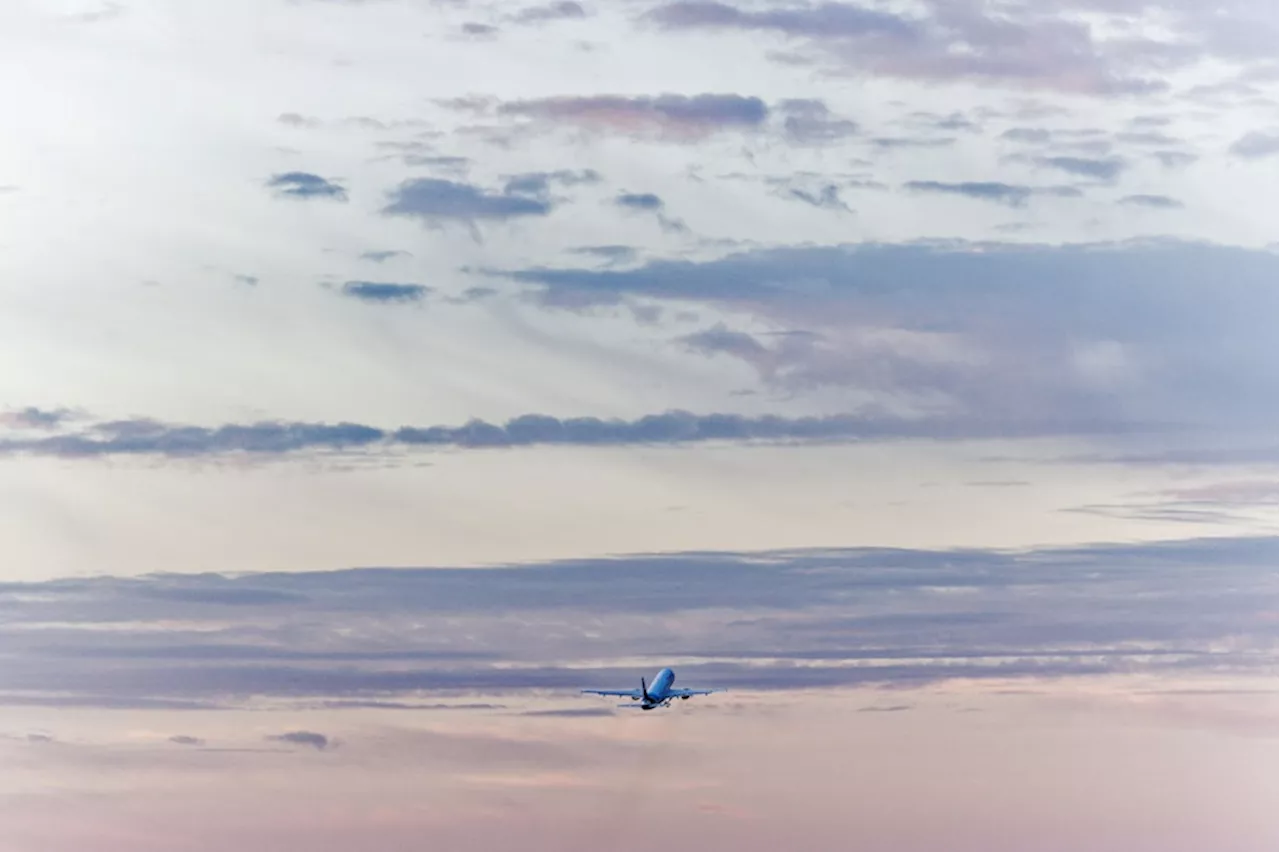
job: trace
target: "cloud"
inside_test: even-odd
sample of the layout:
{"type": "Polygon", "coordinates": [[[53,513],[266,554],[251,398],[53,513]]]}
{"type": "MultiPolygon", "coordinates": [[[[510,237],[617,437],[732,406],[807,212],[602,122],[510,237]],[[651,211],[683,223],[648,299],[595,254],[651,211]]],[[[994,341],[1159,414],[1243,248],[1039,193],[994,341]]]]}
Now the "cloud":
{"type": "Polygon", "coordinates": [[[1043,156],[1034,158],[1033,162],[1041,167],[1062,171],[1076,176],[1092,178],[1104,181],[1114,181],[1127,167],[1127,163],[1119,158],[1085,158],[1070,156],[1043,156]]]}
{"type": "MultiPolygon", "coordinates": [[[[0,704],[125,707],[235,707],[259,697],[338,706],[462,703],[491,705],[477,696],[629,683],[637,669],[676,662],[683,683],[751,690],[906,685],[975,678],[1067,677],[1108,672],[1259,672],[1274,671],[1277,537],[1268,536],[1008,551],[835,548],[649,554],[467,569],[438,567],[271,573],[237,576],[211,574],[73,578],[35,583],[0,583],[0,639],[11,652],[0,704]],[[217,632],[190,627],[211,617],[202,598],[240,589],[276,591],[281,599],[260,607],[219,609],[217,632]],[[423,630],[421,625],[448,621],[457,631],[423,630]],[[182,588],[181,596],[154,593],[158,589],[182,588]]],[[[333,745],[327,736],[303,730],[268,738],[324,750],[333,745]]],[[[570,704],[541,715],[582,715],[605,707],[570,704]]]]}
{"type": "Polygon", "coordinates": [[[1266,132],[1255,131],[1245,134],[1232,143],[1228,152],[1239,158],[1250,160],[1277,156],[1277,150],[1280,146],[1280,137],[1274,131],[1266,132]]]}
{"type": "Polygon", "coordinates": [[[412,302],[421,301],[432,289],[419,284],[392,283],[364,281],[347,281],[342,285],[341,292],[345,295],[363,301],[377,303],[400,302],[412,302]]]}
{"type": "Polygon", "coordinates": [[[59,429],[65,423],[77,418],[77,414],[69,409],[64,408],[50,409],[43,409],[33,406],[28,406],[23,408],[4,411],[0,411],[0,425],[15,429],[52,430],[59,429]]]}
{"type": "Polygon", "coordinates": [[[664,94],[656,96],[625,96],[621,95],[567,96],[503,102],[497,109],[500,114],[597,131],[605,131],[628,135],[657,135],[670,139],[696,140],[726,130],[750,130],[762,127],[768,118],[769,109],[761,99],[733,94],[705,94],[693,95],[664,94]]]}
{"type": "Polygon", "coordinates": [[[486,24],[475,22],[465,22],[461,28],[462,32],[466,35],[481,38],[487,38],[496,35],[499,31],[498,27],[486,24]]]}
{"type": "Polygon", "coordinates": [[[1198,155],[1187,152],[1177,151],[1157,151],[1150,155],[1166,168],[1182,168],[1191,165],[1199,159],[1198,155]]]}
{"type": "Polygon", "coordinates": [[[919,148],[929,148],[948,147],[955,144],[956,139],[949,137],[945,138],[927,137],[877,137],[869,140],[870,144],[880,149],[889,150],[919,148]]]}
{"type": "Polygon", "coordinates": [[[1274,435],[1277,374],[1272,352],[1278,339],[1272,318],[1277,310],[1274,253],[1162,239],[1122,243],[1055,246],[952,242],[781,248],[745,251],[708,261],[660,260],[629,269],[532,268],[495,273],[532,287],[531,296],[550,309],[572,309],[637,300],[702,303],[772,329],[807,333],[778,338],[754,363],[764,380],[792,389],[842,385],[970,428],[984,420],[995,429],[1051,421],[1065,429],[1169,428],[1245,430],[1274,435]]]}
{"type": "MultiPolygon", "coordinates": [[[[802,417],[770,415],[752,416],[728,413],[698,414],[677,410],[626,420],[591,417],[559,418],[538,414],[521,415],[499,424],[476,419],[459,426],[405,426],[391,430],[355,423],[263,422],[225,425],[213,428],[139,420],[102,423],[82,431],[38,438],[0,439],[0,456],[24,454],[74,459],[134,455],[191,458],[236,454],[263,456],[312,451],[370,452],[396,448],[448,447],[473,449],[554,445],[589,446],[674,445],[716,441],[739,442],[843,442],[913,438],[956,439],[1126,433],[1132,428],[1122,422],[1063,420],[1060,416],[1003,420],[964,415],[899,417],[874,408],[866,412],[802,417]]],[[[757,362],[763,373],[784,373],[797,367],[784,351],[769,350],[748,334],[717,328],[680,338],[686,346],[708,354],[722,352],[757,362]]],[[[807,342],[814,336],[798,334],[789,337],[807,342]]]]}
{"type": "Polygon", "coordinates": [[[553,184],[568,186],[599,183],[602,179],[599,173],[591,169],[580,170],[560,170],[548,172],[531,172],[507,176],[503,189],[504,194],[513,195],[527,195],[542,199],[548,195],[553,184]]]}
{"type": "Polygon", "coordinates": [[[420,178],[404,181],[391,194],[391,202],[381,210],[384,215],[416,218],[433,225],[453,221],[473,223],[477,220],[506,220],[529,216],[540,217],[548,215],[554,209],[551,201],[524,193],[503,191],[499,193],[492,193],[474,185],[432,178],[420,178]]]}
{"type": "Polygon", "coordinates": [[[615,199],[615,204],[626,209],[644,211],[657,211],[663,209],[664,203],[657,195],[650,193],[621,193],[615,199]]]}
{"type": "Polygon", "coordinates": [[[1139,194],[1133,194],[1122,197],[1117,203],[1124,205],[1145,207],[1155,209],[1179,209],[1185,206],[1180,201],[1165,195],[1139,194]]]}
{"type": "Polygon", "coordinates": [[[321,126],[323,122],[316,118],[295,113],[289,112],[278,116],[277,121],[288,126],[299,128],[313,129],[321,126]]]}
{"type": "Polygon", "coordinates": [[[268,736],[267,740],[284,742],[292,744],[309,746],[321,751],[326,749],[330,744],[330,739],[323,734],[307,731],[292,731],[280,735],[268,736]]]}
{"type": "Polygon", "coordinates": [[[1076,93],[1102,95],[1144,93],[1164,89],[1163,83],[1139,75],[1162,47],[1154,41],[1130,39],[1123,51],[1095,38],[1089,26],[1066,15],[1045,14],[1018,7],[1003,8],[998,18],[971,4],[927,3],[907,15],[845,3],[799,4],[749,11],[722,3],[681,0],[656,7],[643,18],[666,31],[748,31],[768,33],[800,45],[802,59],[820,59],[845,72],[933,81],[965,80],[993,84],[1011,84],[1076,93]]]}
{"type": "Polygon", "coordinates": [[[275,175],[267,182],[267,186],[275,189],[283,196],[298,198],[330,198],[341,201],[347,201],[347,190],[340,185],[314,174],[303,172],[289,172],[275,175]]]}
{"type": "Polygon", "coordinates": [[[570,253],[590,256],[599,258],[611,264],[632,262],[636,257],[638,252],[632,246],[614,245],[583,246],[570,249],[570,253]]]}
{"type": "Polygon", "coordinates": [[[1073,187],[1056,187],[1040,188],[994,182],[972,182],[950,183],[934,181],[909,181],[903,185],[906,189],[917,192],[927,192],[959,195],[977,199],[993,201],[1015,207],[1024,207],[1028,199],[1034,195],[1048,195],[1060,197],[1078,197],[1082,195],[1081,191],[1073,187]]]}
{"type": "Polygon", "coordinates": [[[180,745],[188,745],[197,746],[204,745],[206,741],[201,738],[187,735],[175,735],[168,738],[169,742],[180,745]]]}
{"type": "Polygon", "coordinates": [[[229,452],[278,453],[317,448],[342,449],[366,446],[383,440],[386,435],[382,430],[354,423],[331,424],[263,422],[251,424],[227,425],[215,428],[169,425],[150,420],[128,420],[102,423],[82,432],[25,441],[0,441],[0,452],[13,451],[76,457],[110,454],[157,454],[178,457],[190,457],[229,452]]]}
{"type": "Polygon", "coordinates": [[[582,5],[572,0],[561,0],[542,5],[527,7],[516,13],[513,18],[517,23],[526,24],[536,24],[556,21],[584,19],[587,15],[586,11],[582,5]]]}
{"type": "Polygon", "coordinates": [[[834,116],[823,101],[815,99],[794,99],[781,101],[777,109],[784,117],[784,132],[787,139],[793,143],[804,145],[818,145],[838,142],[857,134],[860,130],[855,122],[834,116]]]}
{"type": "Polygon", "coordinates": [[[817,191],[801,186],[791,186],[785,188],[784,197],[801,202],[820,209],[834,210],[846,212],[853,212],[840,195],[840,187],[832,183],[823,184],[817,191]]]}
{"type": "Polygon", "coordinates": [[[364,252],[360,255],[360,259],[380,264],[388,260],[398,257],[403,257],[411,256],[409,252],[398,250],[377,250],[364,252]]]}

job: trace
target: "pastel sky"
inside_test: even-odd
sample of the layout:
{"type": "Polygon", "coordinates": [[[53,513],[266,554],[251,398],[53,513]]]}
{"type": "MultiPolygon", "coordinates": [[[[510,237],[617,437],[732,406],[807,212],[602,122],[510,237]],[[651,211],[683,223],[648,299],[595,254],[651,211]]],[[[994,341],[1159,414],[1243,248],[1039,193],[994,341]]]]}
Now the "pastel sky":
{"type": "Polygon", "coordinates": [[[1263,0],[801,2],[374,0],[19,0],[0,7],[0,846],[4,851],[127,850],[642,849],[646,830],[713,850],[1259,850],[1276,848],[1278,334],[1277,9],[1263,0]],[[669,663],[682,684],[731,690],[654,714],[631,714],[577,690],[629,685],[669,663]]]}

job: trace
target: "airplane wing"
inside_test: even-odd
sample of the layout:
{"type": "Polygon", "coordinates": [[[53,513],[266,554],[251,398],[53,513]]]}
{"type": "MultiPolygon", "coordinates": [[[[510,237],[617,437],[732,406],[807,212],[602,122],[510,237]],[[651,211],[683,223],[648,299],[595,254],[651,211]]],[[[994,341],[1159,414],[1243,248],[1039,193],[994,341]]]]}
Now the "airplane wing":
{"type": "Polygon", "coordinates": [[[668,695],[672,697],[684,697],[698,695],[707,695],[727,691],[723,689],[703,689],[699,690],[691,689],[674,689],[669,691],[668,695]]]}
{"type": "Polygon", "coordinates": [[[588,694],[596,694],[604,696],[615,696],[628,697],[638,699],[642,697],[640,689],[624,690],[597,690],[585,689],[580,692],[588,694]]]}

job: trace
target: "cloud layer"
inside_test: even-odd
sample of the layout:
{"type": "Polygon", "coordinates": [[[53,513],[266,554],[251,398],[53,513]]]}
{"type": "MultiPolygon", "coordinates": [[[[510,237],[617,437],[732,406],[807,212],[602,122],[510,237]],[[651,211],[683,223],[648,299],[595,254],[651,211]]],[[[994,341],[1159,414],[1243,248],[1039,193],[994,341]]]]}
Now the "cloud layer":
{"type": "MultiPolygon", "coordinates": [[[[401,701],[432,692],[503,693],[630,681],[635,669],[676,662],[684,679],[749,690],[919,684],[955,678],[1007,678],[1138,672],[1262,672],[1275,665],[1276,538],[1218,538],[1025,552],[846,549],[647,555],[484,569],[361,569],[317,573],[72,579],[32,584],[0,584],[5,688],[0,703],[42,701],[52,704],[215,706],[256,697],[334,697],[401,701]]],[[[302,731],[279,736],[285,741],[325,749],[324,737],[302,731]]]]}

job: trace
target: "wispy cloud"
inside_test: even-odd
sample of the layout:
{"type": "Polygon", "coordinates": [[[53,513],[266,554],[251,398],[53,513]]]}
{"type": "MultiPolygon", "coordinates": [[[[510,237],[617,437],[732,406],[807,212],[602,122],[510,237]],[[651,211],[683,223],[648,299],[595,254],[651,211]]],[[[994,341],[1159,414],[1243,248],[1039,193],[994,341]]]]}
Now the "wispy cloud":
{"type": "Polygon", "coordinates": [[[587,17],[586,9],[579,3],[572,0],[559,0],[542,5],[537,5],[524,8],[514,14],[513,21],[522,24],[538,24],[557,21],[574,20],[579,20],[587,17]]]}
{"type": "Polygon", "coordinates": [[[1179,209],[1185,206],[1179,201],[1166,195],[1146,194],[1133,194],[1122,197],[1118,202],[1119,204],[1157,209],[1179,209]]]}
{"type": "Polygon", "coordinates": [[[568,96],[511,101],[498,105],[499,114],[598,131],[630,135],[657,135],[672,139],[698,139],[726,130],[748,130],[763,127],[770,111],[762,99],[734,94],[704,94],[694,95],[662,94],[655,96],[626,96],[620,95],[568,96]]]}
{"type": "Polygon", "coordinates": [[[1032,196],[1039,195],[1059,197],[1078,197],[1083,194],[1079,189],[1072,187],[1034,187],[994,182],[966,182],[954,183],[916,180],[905,183],[904,188],[917,192],[927,192],[958,195],[976,199],[993,201],[1016,207],[1023,207],[1032,196]]]}

